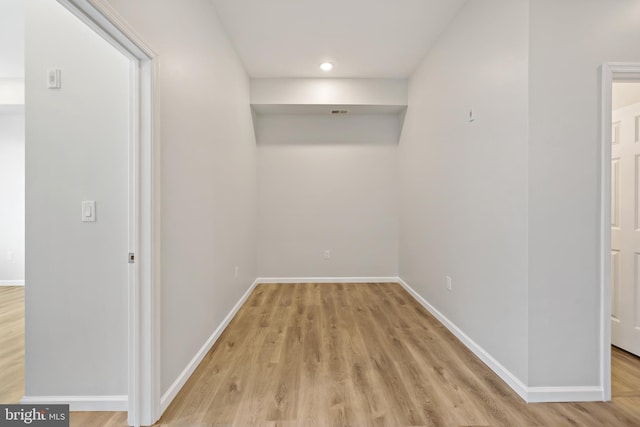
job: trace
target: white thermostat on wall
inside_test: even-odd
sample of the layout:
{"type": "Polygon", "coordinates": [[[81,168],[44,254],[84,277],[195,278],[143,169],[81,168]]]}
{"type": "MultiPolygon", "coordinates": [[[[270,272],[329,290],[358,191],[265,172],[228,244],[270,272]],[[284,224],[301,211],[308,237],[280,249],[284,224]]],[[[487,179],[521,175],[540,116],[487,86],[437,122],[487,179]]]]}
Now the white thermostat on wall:
{"type": "Polygon", "coordinates": [[[47,83],[47,87],[50,89],[60,89],[61,87],[61,70],[59,69],[50,69],[49,71],[48,69],[47,83]]]}
{"type": "Polygon", "coordinates": [[[96,201],[82,201],[82,222],[96,222],[96,201]]]}

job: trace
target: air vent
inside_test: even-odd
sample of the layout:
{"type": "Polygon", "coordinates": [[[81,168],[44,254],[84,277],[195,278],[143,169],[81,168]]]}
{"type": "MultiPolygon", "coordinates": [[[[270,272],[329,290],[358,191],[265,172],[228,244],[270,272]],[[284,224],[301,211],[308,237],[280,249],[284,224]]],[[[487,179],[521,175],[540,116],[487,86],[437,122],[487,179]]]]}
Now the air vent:
{"type": "Polygon", "coordinates": [[[334,115],[341,115],[348,114],[348,110],[342,110],[334,109],[336,110],[331,110],[331,114],[334,115]]]}

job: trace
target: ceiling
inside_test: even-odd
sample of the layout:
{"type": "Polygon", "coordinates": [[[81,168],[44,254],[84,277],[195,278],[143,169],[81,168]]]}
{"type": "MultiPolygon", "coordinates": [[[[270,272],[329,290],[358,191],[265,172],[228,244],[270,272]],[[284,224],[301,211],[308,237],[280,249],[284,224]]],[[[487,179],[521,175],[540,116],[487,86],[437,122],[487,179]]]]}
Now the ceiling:
{"type": "Polygon", "coordinates": [[[218,12],[221,21],[251,77],[256,78],[291,77],[389,78],[408,78],[442,31],[466,0],[212,0],[218,12]],[[333,62],[335,68],[329,73],[319,70],[319,64],[325,61],[333,62]]]}
{"type": "Polygon", "coordinates": [[[0,0],[0,78],[24,78],[24,0],[0,0]]]}

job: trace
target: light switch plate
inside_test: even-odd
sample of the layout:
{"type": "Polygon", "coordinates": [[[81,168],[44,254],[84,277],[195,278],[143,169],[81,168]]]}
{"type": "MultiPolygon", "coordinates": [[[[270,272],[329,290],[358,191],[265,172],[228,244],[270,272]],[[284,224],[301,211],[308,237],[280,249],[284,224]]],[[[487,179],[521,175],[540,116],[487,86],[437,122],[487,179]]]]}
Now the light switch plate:
{"type": "Polygon", "coordinates": [[[49,69],[47,73],[47,87],[50,89],[60,89],[61,87],[61,70],[59,69],[49,69]]]}
{"type": "Polygon", "coordinates": [[[82,201],[82,222],[96,222],[96,201],[82,201]]]}

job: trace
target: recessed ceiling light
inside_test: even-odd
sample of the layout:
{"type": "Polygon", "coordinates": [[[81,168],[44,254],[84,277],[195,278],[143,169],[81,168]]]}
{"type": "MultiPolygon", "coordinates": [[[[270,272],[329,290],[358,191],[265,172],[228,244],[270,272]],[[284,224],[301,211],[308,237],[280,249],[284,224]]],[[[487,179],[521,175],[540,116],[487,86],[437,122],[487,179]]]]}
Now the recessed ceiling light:
{"type": "Polygon", "coordinates": [[[324,71],[328,71],[332,70],[333,66],[333,64],[329,62],[323,62],[320,66],[320,68],[324,71]]]}

